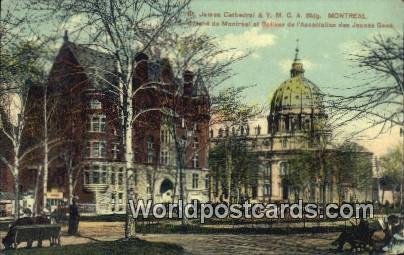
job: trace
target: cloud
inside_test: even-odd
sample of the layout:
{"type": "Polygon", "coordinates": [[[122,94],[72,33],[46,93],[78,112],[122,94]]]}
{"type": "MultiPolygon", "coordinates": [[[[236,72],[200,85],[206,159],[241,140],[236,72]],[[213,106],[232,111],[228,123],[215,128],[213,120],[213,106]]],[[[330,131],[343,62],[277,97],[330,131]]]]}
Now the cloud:
{"type": "Polygon", "coordinates": [[[83,15],[78,14],[73,16],[64,24],[62,24],[61,29],[70,31],[74,31],[76,30],[85,24],[87,21],[86,17],[83,15]]]}
{"type": "MultiPolygon", "coordinates": [[[[292,62],[292,60],[290,59],[284,59],[279,62],[279,66],[281,69],[283,73],[289,73],[291,68],[292,62]]],[[[313,70],[318,68],[319,66],[319,65],[307,59],[306,59],[301,60],[301,61],[305,70],[313,70]]]]}
{"type": "Polygon", "coordinates": [[[258,28],[253,28],[244,32],[236,34],[232,33],[227,34],[222,37],[218,38],[218,43],[225,49],[233,48],[234,50],[231,52],[227,52],[218,57],[221,59],[226,59],[232,56],[240,56],[244,55],[250,51],[253,51],[251,55],[252,58],[260,58],[260,56],[255,50],[262,48],[269,47],[275,44],[277,37],[272,34],[264,32],[258,28]]]}
{"type": "Polygon", "coordinates": [[[274,45],[277,37],[275,35],[268,33],[262,33],[260,28],[253,28],[251,29],[239,34],[232,34],[234,33],[227,34],[221,39],[221,43],[224,47],[241,49],[246,48],[261,48],[270,46],[274,45]]]}

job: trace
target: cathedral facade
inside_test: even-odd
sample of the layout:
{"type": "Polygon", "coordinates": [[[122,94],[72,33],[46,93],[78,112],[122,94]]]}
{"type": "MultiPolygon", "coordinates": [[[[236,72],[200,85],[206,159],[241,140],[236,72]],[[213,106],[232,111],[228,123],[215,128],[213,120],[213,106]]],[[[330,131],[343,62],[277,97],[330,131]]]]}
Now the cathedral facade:
{"type": "MultiPolygon", "coordinates": [[[[316,152],[329,153],[336,150],[331,141],[332,132],[327,124],[328,117],[323,104],[323,98],[320,88],[306,77],[302,61],[299,57],[299,51],[296,47],[296,54],[291,66],[290,78],[281,83],[274,92],[270,102],[270,111],[266,118],[267,128],[262,123],[239,125],[231,127],[219,127],[216,132],[211,129],[212,143],[213,147],[230,139],[244,142],[248,149],[254,156],[258,163],[255,171],[250,171],[251,179],[245,187],[233,183],[232,191],[233,195],[231,200],[234,201],[235,194],[239,197],[258,202],[295,201],[300,198],[305,201],[330,202],[336,202],[340,199],[339,188],[334,176],[322,176],[323,180],[313,178],[307,185],[305,194],[296,194],[289,185],[286,177],[290,170],[289,161],[306,152],[316,152]]],[[[215,182],[212,188],[214,200],[220,201],[228,195],[221,195],[226,187],[226,184],[215,182]]],[[[372,154],[364,151],[363,155],[370,158],[372,154]]],[[[232,173],[226,178],[234,178],[232,173]]],[[[224,180],[224,182],[231,183],[232,181],[224,180]]],[[[348,182],[347,186],[351,186],[348,182]]]]}

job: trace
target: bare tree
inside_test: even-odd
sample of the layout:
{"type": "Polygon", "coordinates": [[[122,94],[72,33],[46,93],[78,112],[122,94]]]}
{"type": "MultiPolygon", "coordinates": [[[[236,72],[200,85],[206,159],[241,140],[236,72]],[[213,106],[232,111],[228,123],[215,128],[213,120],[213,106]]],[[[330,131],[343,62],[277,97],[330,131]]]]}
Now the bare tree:
{"type": "MultiPolygon", "coordinates": [[[[362,129],[353,133],[355,135],[371,128],[379,128],[379,134],[391,130],[392,127],[397,126],[401,127],[401,134],[403,138],[402,145],[404,148],[404,135],[403,135],[404,125],[404,38],[402,33],[398,33],[392,36],[376,35],[370,40],[362,42],[362,52],[351,54],[351,59],[357,66],[361,70],[353,75],[364,80],[360,84],[349,89],[350,94],[347,96],[338,95],[331,96],[331,109],[340,116],[340,122],[345,124],[353,121],[366,120],[369,124],[362,129]]],[[[404,157],[402,158],[402,172],[400,192],[400,206],[403,210],[404,157]]]]}

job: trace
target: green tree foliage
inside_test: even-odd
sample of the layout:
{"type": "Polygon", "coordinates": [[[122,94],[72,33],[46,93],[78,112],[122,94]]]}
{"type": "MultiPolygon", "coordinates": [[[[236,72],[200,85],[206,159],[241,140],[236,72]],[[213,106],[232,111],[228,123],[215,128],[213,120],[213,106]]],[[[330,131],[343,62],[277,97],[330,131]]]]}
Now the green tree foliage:
{"type": "Polygon", "coordinates": [[[371,183],[372,171],[372,165],[370,155],[366,152],[364,148],[355,143],[345,143],[339,146],[335,152],[335,160],[337,167],[336,171],[337,181],[338,184],[343,183],[350,183],[354,189],[363,190],[370,187],[371,183]]]}
{"type": "MultiPolygon", "coordinates": [[[[365,191],[370,187],[372,179],[372,174],[371,155],[360,146],[355,143],[345,143],[335,148],[324,150],[307,150],[299,153],[288,161],[288,167],[283,179],[296,196],[307,199],[309,191],[315,184],[329,185],[334,184],[339,190],[342,186],[347,185],[355,192],[360,191],[365,191]],[[326,174],[329,176],[324,176],[326,174]]],[[[337,193],[341,196],[341,190],[337,193]]]]}
{"type": "Polygon", "coordinates": [[[241,197],[246,197],[249,195],[242,192],[248,190],[253,186],[256,186],[258,177],[259,162],[257,154],[253,152],[248,145],[247,138],[244,136],[230,136],[211,149],[209,153],[209,164],[215,187],[214,194],[219,195],[218,187],[220,187],[226,198],[229,194],[233,201],[240,201],[241,197]],[[228,174],[230,174],[230,180],[231,182],[230,187],[227,185],[228,181],[228,174]],[[229,167],[231,171],[226,171],[229,167]]]}
{"type": "Polygon", "coordinates": [[[400,185],[402,185],[401,181],[402,167],[402,155],[403,151],[401,147],[400,146],[396,146],[396,147],[390,149],[387,154],[382,157],[381,160],[381,165],[384,170],[382,177],[382,184],[383,186],[393,190],[396,191],[400,185]]]}
{"type": "Polygon", "coordinates": [[[311,185],[316,179],[317,174],[319,170],[316,170],[315,158],[315,154],[311,151],[303,151],[295,156],[290,161],[289,159],[287,170],[284,176],[282,181],[285,182],[298,197],[301,197],[301,194],[309,189],[311,185]]]}

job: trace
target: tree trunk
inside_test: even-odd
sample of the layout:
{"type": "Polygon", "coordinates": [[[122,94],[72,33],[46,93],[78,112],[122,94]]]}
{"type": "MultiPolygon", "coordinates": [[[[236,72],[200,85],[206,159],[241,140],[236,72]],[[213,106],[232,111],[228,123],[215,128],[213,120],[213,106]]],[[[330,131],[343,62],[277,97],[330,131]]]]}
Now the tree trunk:
{"type": "Polygon", "coordinates": [[[231,185],[232,167],[232,159],[231,152],[229,148],[228,141],[225,141],[225,150],[226,156],[225,154],[226,160],[226,166],[225,164],[226,170],[226,186],[227,200],[230,201],[231,199],[231,185]]]}
{"type": "Polygon", "coordinates": [[[17,220],[20,216],[19,200],[20,200],[19,182],[18,165],[18,160],[15,162],[14,171],[17,174],[13,177],[15,178],[14,187],[15,196],[14,205],[15,210],[14,213],[14,220],[17,220]]]}
{"type": "Polygon", "coordinates": [[[38,209],[39,205],[38,201],[39,197],[38,195],[39,191],[39,184],[41,176],[42,168],[40,165],[37,171],[37,176],[35,186],[34,195],[34,199],[33,212],[34,216],[38,215],[39,210],[38,209]]]}
{"type": "Polygon", "coordinates": [[[45,209],[47,205],[47,194],[48,174],[48,139],[47,114],[47,90],[45,86],[44,99],[44,113],[43,117],[44,123],[44,149],[43,170],[43,202],[42,209],[45,209]]]}
{"type": "Polygon", "coordinates": [[[73,201],[74,194],[73,193],[73,188],[74,182],[73,177],[73,173],[72,169],[69,169],[68,173],[69,177],[68,175],[69,183],[69,205],[71,205],[73,201]]]}
{"type": "MultiPolygon", "coordinates": [[[[133,152],[133,123],[134,119],[133,108],[133,102],[132,77],[130,77],[132,73],[133,66],[128,64],[127,71],[127,75],[128,75],[125,86],[120,79],[120,88],[126,87],[127,94],[126,97],[120,96],[121,100],[124,100],[123,104],[124,112],[123,118],[124,128],[124,136],[125,148],[126,174],[125,189],[126,213],[125,238],[130,238],[135,236],[135,228],[133,220],[130,216],[129,209],[129,193],[130,189],[128,180],[130,176],[128,174],[128,170],[134,170],[133,161],[134,163],[133,152]]],[[[121,68],[118,69],[121,70],[121,68]]]]}

